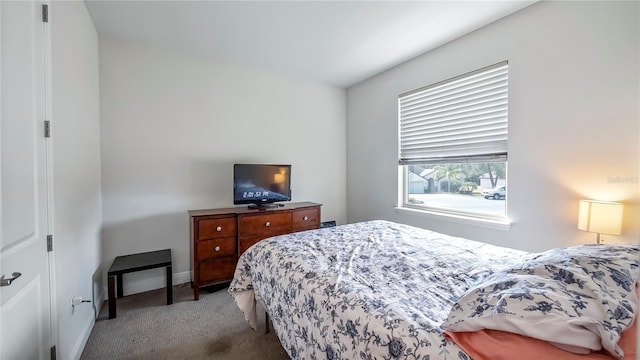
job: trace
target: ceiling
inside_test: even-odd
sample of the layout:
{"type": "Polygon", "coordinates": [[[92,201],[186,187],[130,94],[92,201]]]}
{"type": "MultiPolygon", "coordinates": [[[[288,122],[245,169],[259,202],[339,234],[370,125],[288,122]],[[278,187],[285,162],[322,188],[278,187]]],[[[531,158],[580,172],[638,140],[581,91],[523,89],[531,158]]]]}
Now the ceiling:
{"type": "Polygon", "coordinates": [[[220,61],[236,63],[260,68],[287,75],[344,87],[352,85],[532,4],[535,0],[517,1],[147,1],[84,0],[100,35],[114,36],[220,61]]]}

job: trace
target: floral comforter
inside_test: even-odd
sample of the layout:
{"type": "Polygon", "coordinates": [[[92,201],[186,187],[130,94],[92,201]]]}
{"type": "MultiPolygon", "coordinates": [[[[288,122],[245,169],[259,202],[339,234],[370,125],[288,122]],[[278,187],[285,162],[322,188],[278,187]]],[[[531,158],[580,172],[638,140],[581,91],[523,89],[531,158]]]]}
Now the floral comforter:
{"type": "Polygon", "coordinates": [[[450,236],[401,224],[377,220],[280,236],[260,241],[240,257],[229,291],[255,330],[256,326],[255,300],[261,300],[270,316],[275,330],[284,348],[292,359],[471,359],[454,343],[444,336],[440,325],[446,318],[454,302],[474,284],[503,267],[519,260],[523,252],[450,236]]]}

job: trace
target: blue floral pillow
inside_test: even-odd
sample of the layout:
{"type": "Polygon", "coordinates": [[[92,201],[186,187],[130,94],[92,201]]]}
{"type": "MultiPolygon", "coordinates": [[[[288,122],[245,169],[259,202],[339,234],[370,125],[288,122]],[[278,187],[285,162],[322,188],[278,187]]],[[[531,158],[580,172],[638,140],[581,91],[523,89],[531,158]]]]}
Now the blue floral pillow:
{"type": "Polygon", "coordinates": [[[635,288],[638,282],[640,259],[640,245],[582,245],[573,247],[553,249],[548,251],[523,257],[523,263],[492,274],[470,289],[453,306],[441,328],[450,331],[474,331],[485,329],[506,331],[548,341],[567,351],[582,353],[604,349],[618,358],[623,358],[623,352],[617,344],[621,333],[632,324],[638,310],[638,295],[635,288]]]}

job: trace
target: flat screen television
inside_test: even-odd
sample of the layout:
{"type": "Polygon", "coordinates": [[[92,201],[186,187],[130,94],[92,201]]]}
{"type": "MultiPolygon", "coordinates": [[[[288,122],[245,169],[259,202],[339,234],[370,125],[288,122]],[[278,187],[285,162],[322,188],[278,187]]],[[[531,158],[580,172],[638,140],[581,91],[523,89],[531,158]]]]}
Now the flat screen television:
{"type": "Polygon", "coordinates": [[[250,208],[258,208],[273,207],[277,206],[276,202],[291,201],[291,196],[290,181],[291,165],[243,164],[234,164],[233,197],[233,201],[235,205],[248,204],[250,208]]]}

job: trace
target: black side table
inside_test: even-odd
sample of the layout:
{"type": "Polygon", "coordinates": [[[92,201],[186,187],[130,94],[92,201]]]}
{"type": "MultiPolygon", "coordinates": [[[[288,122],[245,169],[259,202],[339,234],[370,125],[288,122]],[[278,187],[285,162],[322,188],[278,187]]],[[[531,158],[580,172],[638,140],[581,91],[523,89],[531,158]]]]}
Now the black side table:
{"type": "Polygon", "coordinates": [[[167,305],[173,304],[172,277],[172,270],[171,249],[161,250],[122,256],[117,256],[114,260],[108,272],[108,295],[109,319],[116,318],[116,294],[115,290],[117,277],[117,298],[122,298],[123,294],[122,274],[162,267],[166,267],[166,283],[167,305]]]}

